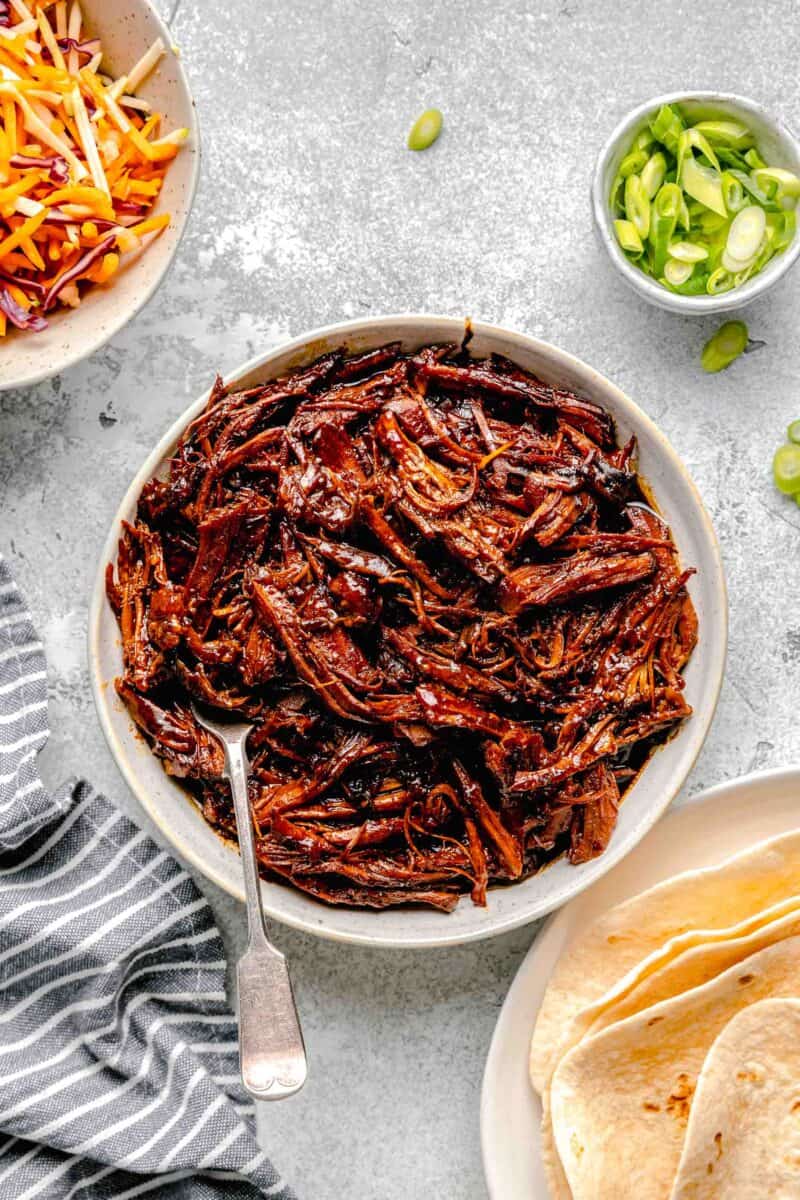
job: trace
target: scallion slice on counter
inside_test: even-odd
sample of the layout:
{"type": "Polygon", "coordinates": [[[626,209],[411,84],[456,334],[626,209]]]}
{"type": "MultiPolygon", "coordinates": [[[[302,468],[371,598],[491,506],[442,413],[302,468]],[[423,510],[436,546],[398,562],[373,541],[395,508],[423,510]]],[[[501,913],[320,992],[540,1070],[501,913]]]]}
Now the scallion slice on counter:
{"type": "Polygon", "coordinates": [[[779,447],[774,456],[773,463],[773,474],[776,487],[786,495],[796,495],[800,490],[800,445],[792,442],[779,447]]]}
{"type": "Polygon", "coordinates": [[[791,443],[800,445],[800,417],[791,422],[787,429],[787,435],[788,439],[791,443]]]}
{"type": "Polygon", "coordinates": [[[742,321],[732,321],[724,323],[709,340],[704,347],[701,359],[701,363],[704,370],[710,373],[715,373],[728,367],[745,350],[748,340],[748,332],[747,327],[742,321]]]}
{"type": "Polygon", "coordinates": [[[413,124],[408,135],[407,145],[410,150],[417,151],[422,151],[430,147],[438,138],[441,132],[443,124],[443,115],[439,109],[431,108],[422,113],[413,124]]]}
{"type": "Polygon", "coordinates": [[[653,116],[649,124],[638,133],[620,163],[611,191],[610,201],[615,230],[621,248],[639,268],[667,288],[685,294],[713,296],[741,286],[791,243],[796,233],[795,207],[800,200],[800,176],[781,166],[766,164],[746,123],[736,118],[725,116],[688,122],[678,106],[665,105],[653,116]]]}

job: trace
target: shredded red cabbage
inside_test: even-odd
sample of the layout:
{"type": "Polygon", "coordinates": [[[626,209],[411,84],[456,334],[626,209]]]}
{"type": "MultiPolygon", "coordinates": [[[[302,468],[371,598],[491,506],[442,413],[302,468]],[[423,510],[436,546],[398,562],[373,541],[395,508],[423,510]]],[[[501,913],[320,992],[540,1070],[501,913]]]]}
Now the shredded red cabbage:
{"type": "Polygon", "coordinates": [[[84,55],[90,60],[101,48],[100,40],[96,38],[80,42],[73,38],[69,37],[57,38],[57,43],[62,52],[67,53],[71,50],[76,50],[80,55],[84,55]]]}
{"type": "MultiPolygon", "coordinates": [[[[91,60],[101,49],[100,39],[92,39],[80,42],[73,38],[69,37],[57,38],[57,44],[61,50],[65,55],[72,51],[76,51],[79,57],[79,65],[83,66],[91,60]]],[[[90,102],[87,100],[87,108],[90,102]]]]}
{"type": "Polygon", "coordinates": [[[76,218],[65,213],[55,206],[48,213],[43,224],[70,225],[80,226],[87,219],[96,226],[99,232],[106,230],[115,229],[119,226],[120,222],[97,217],[85,218],[76,218]]]}
{"type": "Polygon", "coordinates": [[[67,162],[63,157],[56,155],[44,157],[35,157],[17,154],[12,156],[9,161],[11,166],[21,169],[39,168],[44,169],[49,169],[49,177],[51,182],[60,186],[66,185],[69,181],[69,171],[67,162]]]}
{"type": "Polygon", "coordinates": [[[88,220],[96,227],[99,232],[119,228],[120,222],[94,216],[87,218],[76,218],[65,213],[56,207],[49,211],[43,224],[72,225],[79,226],[88,220]]]}
{"type": "Polygon", "coordinates": [[[37,280],[33,280],[12,275],[4,271],[0,270],[0,280],[13,284],[23,290],[29,292],[34,295],[41,296],[45,294],[46,290],[45,286],[37,280]]]}
{"type": "Polygon", "coordinates": [[[22,330],[37,332],[44,330],[48,323],[43,317],[32,312],[28,312],[15,301],[7,289],[0,287],[0,308],[6,315],[13,325],[22,330]]]}
{"type": "Polygon", "coordinates": [[[0,0],[0,27],[10,27],[11,23],[11,16],[9,0],[0,0]]]}
{"type": "Polygon", "coordinates": [[[44,300],[43,307],[45,312],[49,311],[54,305],[56,299],[63,287],[72,282],[87,270],[97,258],[101,256],[109,249],[116,239],[116,233],[110,233],[99,243],[85,254],[75,265],[56,280],[47,293],[44,300]]]}

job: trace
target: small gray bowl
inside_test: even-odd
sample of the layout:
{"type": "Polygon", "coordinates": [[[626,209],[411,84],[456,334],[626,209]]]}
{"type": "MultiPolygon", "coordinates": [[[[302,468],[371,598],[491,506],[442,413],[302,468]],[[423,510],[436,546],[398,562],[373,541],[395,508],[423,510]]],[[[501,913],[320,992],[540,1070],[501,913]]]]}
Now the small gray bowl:
{"type": "Polygon", "coordinates": [[[780,166],[800,174],[800,143],[781,121],[756,102],[734,94],[705,91],[687,93],[677,92],[655,97],[631,111],[614,129],[599,154],[592,183],[592,207],[598,233],[612,264],[633,290],[649,303],[680,314],[706,315],[743,307],[766,293],[792,266],[800,254],[800,234],[796,235],[789,247],[770,261],[762,271],[741,286],[715,296],[684,296],[670,291],[645,274],[626,257],[616,238],[609,200],[611,188],[620,163],[634,139],[663,104],[678,104],[686,115],[694,120],[727,117],[740,119],[753,131],[760,151],[770,165],[780,166]]]}

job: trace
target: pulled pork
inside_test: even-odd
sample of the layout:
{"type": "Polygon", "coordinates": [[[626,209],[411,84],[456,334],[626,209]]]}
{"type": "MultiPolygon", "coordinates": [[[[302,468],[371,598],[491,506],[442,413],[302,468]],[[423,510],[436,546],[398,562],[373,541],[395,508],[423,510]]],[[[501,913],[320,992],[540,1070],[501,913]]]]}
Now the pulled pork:
{"type": "Polygon", "coordinates": [[[124,671],[117,690],[167,771],[191,789],[210,823],[235,838],[235,822],[218,744],[193,721],[190,697],[252,720],[250,794],[262,871],[330,903],[377,907],[415,902],[451,911],[464,891],[484,905],[488,885],[520,879],[564,852],[577,864],[603,852],[614,827],[620,799],[655,745],[689,714],[681,673],[696,641],[696,617],[668,528],[646,502],[634,469],[634,443],[618,446],[611,418],[601,407],[536,379],[505,358],[474,360],[463,346],[431,346],[410,355],[391,344],[358,357],[335,352],[284,378],[236,393],[217,383],[205,411],[184,431],[164,478],[153,478],[142,490],[135,523],[125,526],[116,565],[108,567],[108,596],[123,635],[124,671]]]}

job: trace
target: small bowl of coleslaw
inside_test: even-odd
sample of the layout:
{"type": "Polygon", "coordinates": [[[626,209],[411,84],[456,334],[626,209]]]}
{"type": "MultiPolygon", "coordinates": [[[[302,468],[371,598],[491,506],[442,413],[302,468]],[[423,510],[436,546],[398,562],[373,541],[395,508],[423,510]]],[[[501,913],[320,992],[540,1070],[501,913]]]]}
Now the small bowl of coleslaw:
{"type": "Polygon", "coordinates": [[[133,318],[160,285],[176,253],[190,213],[199,171],[199,141],[195,108],[186,78],[168,31],[149,1],[59,0],[42,7],[27,0],[0,0],[0,391],[30,386],[62,371],[96,351],[133,318]]]}

